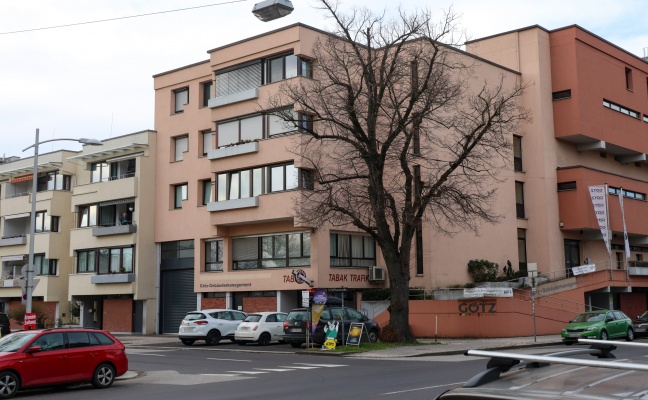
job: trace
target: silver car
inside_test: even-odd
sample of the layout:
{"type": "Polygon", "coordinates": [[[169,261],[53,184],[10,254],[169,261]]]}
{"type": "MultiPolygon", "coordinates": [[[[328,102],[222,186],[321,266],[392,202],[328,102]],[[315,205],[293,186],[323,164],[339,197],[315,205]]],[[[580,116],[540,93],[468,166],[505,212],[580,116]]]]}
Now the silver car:
{"type": "Polygon", "coordinates": [[[182,321],[179,330],[178,336],[184,345],[191,345],[197,340],[205,340],[207,345],[214,345],[220,342],[221,339],[227,338],[235,342],[234,334],[239,324],[245,319],[247,315],[241,311],[222,309],[205,309],[207,310],[192,311],[187,314],[182,321]]]}

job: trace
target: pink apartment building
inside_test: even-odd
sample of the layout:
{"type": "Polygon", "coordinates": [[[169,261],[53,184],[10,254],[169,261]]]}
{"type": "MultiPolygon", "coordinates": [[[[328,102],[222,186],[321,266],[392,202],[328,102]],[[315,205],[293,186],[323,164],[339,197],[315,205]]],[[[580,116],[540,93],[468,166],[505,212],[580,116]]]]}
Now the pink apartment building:
{"type": "MultiPolygon", "coordinates": [[[[475,330],[474,318],[480,318],[483,335],[530,334],[530,289],[514,290],[514,298],[492,298],[487,301],[508,312],[486,317],[481,313],[461,317],[462,295],[443,301],[432,290],[471,282],[466,266],[470,259],[487,259],[503,265],[510,261],[515,270],[526,270],[529,263],[538,265],[538,325],[541,332],[554,333],[576,312],[588,306],[618,308],[633,316],[646,308],[647,267],[642,262],[643,253],[648,251],[648,229],[645,224],[648,187],[646,163],[648,124],[648,66],[647,62],[576,26],[550,31],[536,26],[469,42],[456,56],[471,60],[481,80],[506,79],[532,83],[522,101],[534,113],[533,122],[524,127],[523,135],[514,138],[514,163],[499,186],[496,210],[505,216],[500,224],[480,226],[480,236],[464,233],[449,238],[424,225],[414,259],[411,287],[424,288],[435,300],[415,302],[410,317],[415,335],[430,335],[430,316],[437,315],[447,337],[475,330]],[[587,186],[608,184],[609,212],[612,232],[611,257],[604,246],[587,186]],[[624,194],[626,223],[631,247],[630,260],[623,255],[623,231],[617,194],[624,194]],[[572,268],[584,264],[595,265],[593,272],[574,276],[572,268]]],[[[318,69],[311,52],[317,36],[327,34],[305,25],[297,24],[208,51],[208,60],[155,75],[155,128],[157,132],[155,242],[159,244],[159,332],[175,332],[185,312],[198,308],[227,307],[246,311],[287,310],[300,305],[301,292],[309,286],[296,282],[292,271],[301,269],[316,287],[343,291],[350,305],[360,307],[362,290],[387,287],[383,260],[372,239],[362,233],[302,225],[294,216],[293,201],[312,184],[310,172],[290,149],[300,135],[266,112],[268,99],[285,79],[309,79],[318,69]]]]}

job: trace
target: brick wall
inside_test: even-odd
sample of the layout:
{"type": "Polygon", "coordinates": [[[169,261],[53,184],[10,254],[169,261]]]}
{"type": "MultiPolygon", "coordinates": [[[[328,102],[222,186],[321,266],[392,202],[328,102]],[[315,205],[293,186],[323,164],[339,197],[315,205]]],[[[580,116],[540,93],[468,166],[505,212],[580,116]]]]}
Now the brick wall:
{"type": "Polygon", "coordinates": [[[620,310],[633,319],[640,315],[647,310],[647,300],[646,293],[636,292],[638,293],[620,293],[619,300],[619,306],[620,310]]]}
{"type": "Polygon", "coordinates": [[[276,311],[277,307],[277,297],[247,297],[243,299],[243,311],[247,313],[267,311],[276,311]]]}
{"type": "MultiPolygon", "coordinates": [[[[51,302],[33,301],[32,306],[32,310],[34,311],[38,310],[38,314],[44,314],[44,319],[45,327],[51,327],[55,326],[56,318],[56,302],[51,302]]],[[[12,330],[22,330],[23,326],[22,321],[19,322],[12,319],[11,321],[10,328],[12,330]]],[[[9,313],[14,309],[20,307],[25,307],[21,305],[21,301],[11,301],[9,304],[9,313]]]]}
{"type": "Polygon", "coordinates": [[[130,299],[103,299],[103,315],[102,328],[112,332],[133,332],[133,301],[130,299]]]}
{"type": "Polygon", "coordinates": [[[226,307],[226,298],[202,298],[201,301],[201,309],[225,309],[226,307]]]}

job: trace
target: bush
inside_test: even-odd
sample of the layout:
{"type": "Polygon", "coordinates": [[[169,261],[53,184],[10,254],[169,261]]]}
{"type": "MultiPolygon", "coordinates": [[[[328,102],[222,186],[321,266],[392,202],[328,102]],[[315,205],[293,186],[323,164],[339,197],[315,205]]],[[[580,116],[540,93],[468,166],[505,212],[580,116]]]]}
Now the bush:
{"type": "Polygon", "coordinates": [[[389,324],[383,328],[380,333],[379,338],[382,342],[391,343],[397,343],[401,342],[401,336],[399,332],[390,324],[389,324]]]}
{"type": "MultiPolygon", "coordinates": [[[[20,305],[10,309],[8,313],[8,318],[15,320],[16,323],[23,326],[25,313],[26,311],[25,306],[20,305]]],[[[37,325],[43,327],[47,326],[48,318],[47,314],[43,311],[36,305],[32,305],[32,312],[36,314],[36,319],[37,325]]]]}
{"type": "Polygon", "coordinates": [[[383,301],[389,299],[391,296],[391,289],[367,289],[362,292],[362,301],[383,301]]]}
{"type": "Polygon", "coordinates": [[[496,263],[491,262],[487,260],[479,259],[481,260],[470,260],[468,263],[468,271],[472,277],[475,283],[486,282],[491,282],[496,281],[498,273],[499,265],[496,263]]]}

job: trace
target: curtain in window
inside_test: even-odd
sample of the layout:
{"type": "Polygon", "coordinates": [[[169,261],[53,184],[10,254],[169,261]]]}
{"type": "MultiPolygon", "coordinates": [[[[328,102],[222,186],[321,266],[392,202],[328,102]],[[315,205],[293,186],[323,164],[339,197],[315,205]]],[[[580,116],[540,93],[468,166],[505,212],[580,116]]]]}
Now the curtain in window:
{"type": "Polygon", "coordinates": [[[247,118],[242,119],[240,122],[240,134],[241,140],[248,140],[263,139],[263,115],[258,115],[247,118]]]}
{"type": "Polygon", "coordinates": [[[124,272],[131,273],[132,273],[133,269],[133,249],[131,248],[123,248],[122,251],[122,265],[121,265],[124,270],[124,272]]]}
{"type": "Polygon", "coordinates": [[[230,176],[229,194],[229,198],[230,200],[239,198],[239,173],[231,173],[230,176]]]}
{"type": "Polygon", "coordinates": [[[183,111],[185,103],[187,105],[189,101],[188,97],[188,93],[189,95],[188,89],[182,89],[184,90],[179,90],[175,92],[175,110],[176,112],[183,111]]]}
{"type": "Polygon", "coordinates": [[[352,235],[354,236],[351,236],[351,242],[352,258],[356,259],[361,258],[363,258],[364,254],[363,253],[363,236],[356,235],[352,235]]]}
{"type": "Polygon", "coordinates": [[[175,141],[175,161],[179,161],[183,160],[183,153],[187,152],[188,150],[188,137],[184,137],[180,138],[176,138],[175,141]]]}
{"type": "Polygon", "coordinates": [[[286,190],[295,189],[298,187],[298,169],[293,166],[295,165],[289,164],[291,165],[286,165],[286,183],[285,188],[286,190]]]}
{"type": "Polygon", "coordinates": [[[210,132],[203,132],[203,155],[207,155],[208,151],[212,149],[212,140],[214,132],[208,131],[210,132]]]}
{"type": "Polygon", "coordinates": [[[109,249],[99,249],[99,271],[97,271],[101,274],[105,274],[109,273],[110,263],[110,258],[109,249]]]}

